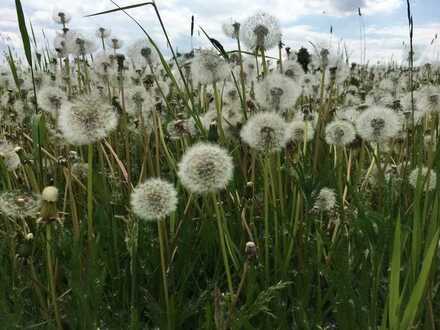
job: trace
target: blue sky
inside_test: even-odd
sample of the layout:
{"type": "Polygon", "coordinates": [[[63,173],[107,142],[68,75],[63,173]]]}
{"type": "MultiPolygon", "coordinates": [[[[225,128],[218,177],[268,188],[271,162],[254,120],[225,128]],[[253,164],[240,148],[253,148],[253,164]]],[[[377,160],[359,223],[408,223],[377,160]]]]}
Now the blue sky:
{"type": "MultiPolygon", "coordinates": [[[[408,32],[406,12],[406,0],[254,0],[156,0],[174,45],[182,51],[190,48],[190,39],[189,35],[191,14],[195,16],[196,27],[200,25],[228,48],[232,48],[235,44],[222,34],[221,23],[231,17],[240,21],[258,10],[264,10],[278,17],[282,25],[284,43],[294,48],[309,46],[311,42],[326,46],[336,47],[343,44],[347,47],[353,61],[358,61],[360,57],[360,19],[357,14],[357,7],[362,7],[367,40],[367,57],[370,62],[393,60],[401,60],[403,53],[403,43],[408,41],[408,32]],[[333,26],[333,36],[329,34],[330,26],[333,26]]],[[[109,0],[21,0],[27,18],[32,21],[37,36],[41,37],[43,28],[51,43],[58,27],[51,19],[54,8],[70,12],[73,18],[69,27],[86,32],[93,36],[94,30],[100,26],[110,27],[114,35],[129,43],[143,35],[138,29],[123,13],[84,19],[84,15],[114,7],[109,0]]],[[[416,55],[420,62],[438,60],[440,49],[440,38],[430,44],[436,33],[440,33],[440,0],[411,0],[415,26],[416,55]]],[[[4,50],[7,43],[19,51],[22,46],[17,27],[14,0],[0,0],[0,50],[4,50]]],[[[134,16],[138,18],[159,44],[165,47],[165,42],[151,8],[143,7],[130,11],[134,16]]],[[[195,47],[209,46],[206,39],[196,33],[193,42],[195,47]]],[[[134,4],[142,1],[117,0],[120,5],[134,4]]]]}

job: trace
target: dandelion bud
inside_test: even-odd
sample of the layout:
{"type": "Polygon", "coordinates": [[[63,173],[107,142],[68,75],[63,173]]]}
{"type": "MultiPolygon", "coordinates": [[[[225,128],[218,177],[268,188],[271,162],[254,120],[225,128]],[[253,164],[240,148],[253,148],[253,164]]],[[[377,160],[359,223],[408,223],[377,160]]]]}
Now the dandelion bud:
{"type": "Polygon", "coordinates": [[[172,184],[160,178],[151,178],[138,186],[134,189],[131,195],[131,206],[134,213],[140,218],[147,221],[160,220],[164,218],[173,212],[174,212],[177,206],[177,192],[172,184]]]}
{"type": "Polygon", "coordinates": [[[246,243],[245,252],[247,256],[248,260],[250,260],[256,257],[257,253],[257,250],[256,245],[254,242],[250,241],[246,243]]]}
{"type": "Polygon", "coordinates": [[[39,222],[48,223],[54,220],[58,220],[58,214],[56,203],[58,199],[58,189],[53,186],[48,186],[43,189],[42,196],[42,205],[40,213],[40,217],[39,222]]]}
{"type": "Polygon", "coordinates": [[[56,202],[58,199],[58,190],[56,187],[52,186],[45,187],[42,193],[42,200],[48,202],[56,202]]]}

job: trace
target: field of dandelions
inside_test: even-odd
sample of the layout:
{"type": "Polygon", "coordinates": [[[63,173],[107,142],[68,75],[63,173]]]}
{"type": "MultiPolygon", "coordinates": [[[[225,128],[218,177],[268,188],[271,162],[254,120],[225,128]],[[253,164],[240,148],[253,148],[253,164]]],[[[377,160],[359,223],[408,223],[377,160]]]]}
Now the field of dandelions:
{"type": "Polygon", "coordinates": [[[440,224],[439,155],[440,65],[430,64],[415,68],[410,53],[408,65],[351,64],[345,53],[317,46],[295,50],[285,47],[278,20],[261,11],[240,22],[225,22],[223,30],[237,45],[229,50],[206,34],[213,47],[176,54],[155,4],[151,2],[169,46],[165,56],[144,29],[144,38],[127,46],[106,28],[99,28],[93,38],[75,31],[67,12],[56,11],[53,18],[61,27],[53,43],[36,40],[24,17],[20,1],[15,2],[24,51],[22,57],[8,49],[0,73],[0,329],[440,329],[440,267],[438,249],[440,224]]]}

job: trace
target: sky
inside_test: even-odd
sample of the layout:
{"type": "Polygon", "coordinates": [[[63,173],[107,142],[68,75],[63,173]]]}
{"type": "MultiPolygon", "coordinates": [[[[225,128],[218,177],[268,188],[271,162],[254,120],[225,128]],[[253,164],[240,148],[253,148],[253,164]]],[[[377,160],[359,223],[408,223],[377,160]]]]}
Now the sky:
{"type": "MultiPolygon", "coordinates": [[[[295,50],[302,46],[310,49],[312,43],[331,48],[346,47],[350,56],[350,61],[359,62],[361,55],[360,27],[364,26],[366,41],[366,58],[371,63],[394,61],[402,61],[409,38],[406,4],[406,0],[155,0],[174,47],[181,52],[189,51],[192,47],[209,47],[209,43],[198,27],[202,27],[209,35],[222,43],[228,51],[235,48],[235,42],[224,35],[222,31],[222,23],[231,18],[239,22],[258,11],[265,11],[277,17],[281,23],[284,44],[295,50]],[[191,15],[195,16],[195,33],[192,39],[190,35],[191,15]],[[363,16],[359,17],[357,13],[360,6],[363,16]]],[[[79,30],[93,37],[95,30],[100,27],[110,28],[114,36],[122,40],[128,45],[132,42],[143,37],[141,30],[121,12],[101,16],[86,18],[85,15],[115,8],[110,0],[21,0],[26,19],[31,22],[41,47],[43,43],[43,31],[51,45],[56,32],[60,28],[51,18],[55,9],[69,12],[73,16],[68,28],[79,30]]],[[[413,14],[415,54],[418,64],[440,60],[440,36],[436,40],[436,34],[440,34],[440,0],[410,0],[413,14]]],[[[0,52],[4,51],[8,45],[20,52],[22,45],[17,23],[14,0],[0,0],[0,52]]],[[[130,10],[130,14],[137,18],[158,44],[166,50],[166,43],[151,5],[130,10]]],[[[139,3],[143,1],[114,0],[121,6],[139,3]]]]}

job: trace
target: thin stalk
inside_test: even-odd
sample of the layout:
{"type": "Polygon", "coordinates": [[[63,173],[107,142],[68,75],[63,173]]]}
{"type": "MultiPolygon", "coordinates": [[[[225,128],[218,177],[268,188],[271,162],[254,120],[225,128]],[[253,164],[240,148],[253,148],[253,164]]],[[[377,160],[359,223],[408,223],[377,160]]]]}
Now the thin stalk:
{"type": "Polygon", "coordinates": [[[57,329],[63,329],[62,325],[58,306],[57,301],[55,281],[53,266],[52,247],[52,229],[50,224],[46,224],[46,251],[47,263],[49,279],[49,289],[51,297],[54,313],[55,318],[57,326],[57,329]]]}

